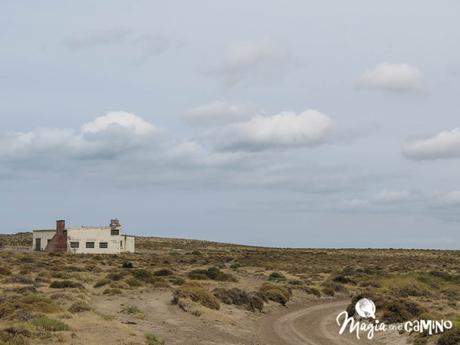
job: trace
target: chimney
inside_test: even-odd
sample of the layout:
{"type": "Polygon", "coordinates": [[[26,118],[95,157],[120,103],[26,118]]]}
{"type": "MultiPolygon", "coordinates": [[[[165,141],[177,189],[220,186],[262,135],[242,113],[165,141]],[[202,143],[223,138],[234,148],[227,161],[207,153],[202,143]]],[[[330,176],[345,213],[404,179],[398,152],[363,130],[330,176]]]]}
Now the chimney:
{"type": "Polygon", "coordinates": [[[65,228],[65,220],[57,220],[56,223],[56,233],[51,239],[48,243],[45,248],[45,251],[50,252],[66,252],[67,250],[67,237],[65,233],[64,234],[65,228]]]}
{"type": "Polygon", "coordinates": [[[56,232],[57,234],[61,234],[64,235],[65,225],[65,220],[57,220],[56,223],[56,232]]]}

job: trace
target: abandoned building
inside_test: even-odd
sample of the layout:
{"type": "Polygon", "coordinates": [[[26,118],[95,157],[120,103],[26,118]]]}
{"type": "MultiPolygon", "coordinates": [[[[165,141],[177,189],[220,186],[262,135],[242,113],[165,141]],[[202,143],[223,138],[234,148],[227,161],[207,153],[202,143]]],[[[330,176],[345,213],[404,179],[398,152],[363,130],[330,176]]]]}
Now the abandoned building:
{"type": "Polygon", "coordinates": [[[112,219],[109,226],[97,227],[92,227],[84,226],[77,228],[66,228],[64,219],[56,221],[56,229],[48,230],[33,230],[33,239],[32,250],[36,251],[80,253],[89,254],[116,254],[128,252],[132,254],[135,250],[135,240],[134,236],[122,234],[122,227],[118,219],[112,219]]]}

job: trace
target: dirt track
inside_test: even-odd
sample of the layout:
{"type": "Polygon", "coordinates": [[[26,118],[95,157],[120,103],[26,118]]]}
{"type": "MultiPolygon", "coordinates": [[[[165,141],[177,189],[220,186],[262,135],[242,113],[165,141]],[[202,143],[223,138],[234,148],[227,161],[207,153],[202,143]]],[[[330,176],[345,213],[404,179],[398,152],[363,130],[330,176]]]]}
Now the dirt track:
{"type": "Polygon", "coordinates": [[[377,345],[390,344],[394,345],[401,344],[405,344],[405,338],[401,336],[389,333],[375,338],[371,341],[367,340],[363,333],[360,340],[356,339],[355,335],[345,334],[339,336],[336,321],[337,315],[346,308],[350,300],[336,300],[324,303],[293,307],[281,312],[270,315],[263,319],[259,328],[259,337],[268,345],[341,345],[364,344],[372,344],[377,345]]]}

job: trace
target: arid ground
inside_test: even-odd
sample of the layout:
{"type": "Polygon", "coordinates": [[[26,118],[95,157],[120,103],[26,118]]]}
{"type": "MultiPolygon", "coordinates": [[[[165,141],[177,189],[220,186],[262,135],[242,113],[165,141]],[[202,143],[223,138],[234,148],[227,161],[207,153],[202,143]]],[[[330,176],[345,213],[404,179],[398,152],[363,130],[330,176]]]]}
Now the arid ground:
{"type": "Polygon", "coordinates": [[[28,251],[32,236],[25,234],[0,235],[0,344],[121,344],[254,345],[393,344],[432,344],[445,345],[460,344],[460,251],[402,250],[361,250],[284,249],[251,247],[200,241],[141,237],[136,239],[137,253],[124,255],[60,255],[28,251]],[[392,325],[414,319],[450,319],[457,327],[441,335],[429,336],[425,334],[388,332],[378,335],[371,341],[359,340],[353,335],[339,335],[335,319],[343,309],[353,313],[353,302],[363,295],[376,301],[378,319],[392,325]]]}

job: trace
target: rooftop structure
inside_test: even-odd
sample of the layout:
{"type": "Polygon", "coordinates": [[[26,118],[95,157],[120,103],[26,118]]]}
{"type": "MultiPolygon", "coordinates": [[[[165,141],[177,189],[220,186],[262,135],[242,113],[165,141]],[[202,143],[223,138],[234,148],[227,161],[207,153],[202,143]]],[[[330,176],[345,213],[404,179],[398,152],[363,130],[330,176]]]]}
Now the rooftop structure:
{"type": "Polygon", "coordinates": [[[56,230],[33,230],[33,251],[60,252],[106,254],[117,254],[125,252],[135,252],[135,241],[134,236],[126,235],[122,233],[122,226],[118,219],[112,219],[109,226],[92,227],[88,226],[84,226],[77,228],[66,228],[64,219],[56,221],[56,230]]]}

